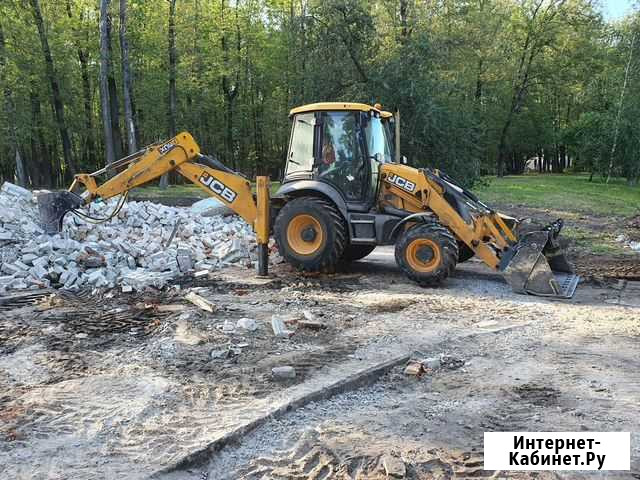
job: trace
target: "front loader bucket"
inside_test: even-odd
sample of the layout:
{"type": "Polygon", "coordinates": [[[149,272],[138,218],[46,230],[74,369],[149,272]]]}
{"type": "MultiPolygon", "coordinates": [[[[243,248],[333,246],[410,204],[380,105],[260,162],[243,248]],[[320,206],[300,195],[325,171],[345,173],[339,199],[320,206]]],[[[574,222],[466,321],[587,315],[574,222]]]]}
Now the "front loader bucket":
{"type": "Polygon", "coordinates": [[[571,298],[575,292],[579,279],[570,263],[568,262],[557,241],[557,237],[563,224],[559,220],[542,230],[534,231],[523,235],[517,244],[510,248],[506,255],[502,259],[500,267],[507,281],[516,292],[544,296],[563,298],[571,298]]]}
{"type": "Polygon", "coordinates": [[[52,234],[59,233],[62,228],[62,222],[65,215],[70,211],[83,205],[84,201],[81,197],[74,193],[67,191],[40,194],[37,198],[40,220],[40,224],[47,234],[52,234]]]}

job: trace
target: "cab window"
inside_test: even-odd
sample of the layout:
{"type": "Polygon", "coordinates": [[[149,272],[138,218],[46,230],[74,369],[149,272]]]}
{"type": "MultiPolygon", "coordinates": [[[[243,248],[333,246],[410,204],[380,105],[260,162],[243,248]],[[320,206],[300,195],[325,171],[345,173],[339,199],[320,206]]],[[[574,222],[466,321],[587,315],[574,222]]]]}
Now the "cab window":
{"type": "Polygon", "coordinates": [[[392,151],[390,143],[388,128],[383,125],[383,121],[377,116],[370,116],[365,125],[365,132],[367,143],[368,153],[370,157],[375,157],[376,160],[381,163],[388,163],[393,161],[392,151]]]}
{"type": "Polygon", "coordinates": [[[293,121],[291,141],[287,160],[286,175],[299,172],[311,172],[314,164],[313,146],[315,117],[313,113],[297,114],[293,121]]]}
{"type": "Polygon", "coordinates": [[[322,136],[320,144],[320,157],[317,163],[319,177],[323,180],[333,184],[341,191],[347,200],[358,200],[362,199],[364,187],[367,182],[368,170],[365,168],[358,127],[358,112],[327,112],[322,114],[322,136]]]}

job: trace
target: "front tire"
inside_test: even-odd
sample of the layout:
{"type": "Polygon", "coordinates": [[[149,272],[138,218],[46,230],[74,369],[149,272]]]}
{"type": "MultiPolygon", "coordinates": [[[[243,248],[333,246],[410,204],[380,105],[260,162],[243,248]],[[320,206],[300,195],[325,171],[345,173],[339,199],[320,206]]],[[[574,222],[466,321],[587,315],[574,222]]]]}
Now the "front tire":
{"type": "Polygon", "coordinates": [[[346,244],[346,226],[341,214],[331,202],[318,197],[301,197],[289,201],[279,212],[274,225],[274,236],[280,253],[287,262],[299,270],[313,272],[317,271],[330,272],[334,271],[344,252],[346,244]]]}
{"type": "Polygon", "coordinates": [[[419,224],[404,232],[396,243],[395,252],[396,262],[408,277],[422,286],[435,286],[440,284],[452,273],[455,268],[459,253],[456,240],[449,230],[438,222],[431,222],[424,224],[419,224]]]}

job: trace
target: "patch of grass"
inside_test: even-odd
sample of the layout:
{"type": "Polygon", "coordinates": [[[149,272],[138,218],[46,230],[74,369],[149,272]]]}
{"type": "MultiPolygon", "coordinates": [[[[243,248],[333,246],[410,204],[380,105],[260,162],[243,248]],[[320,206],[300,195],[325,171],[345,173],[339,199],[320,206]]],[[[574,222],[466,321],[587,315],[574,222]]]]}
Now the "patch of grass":
{"type": "Polygon", "coordinates": [[[578,227],[567,226],[562,232],[562,236],[572,241],[575,247],[586,250],[595,255],[621,255],[630,254],[629,250],[623,248],[623,245],[616,241],[613,234],[608,233],[596,232],[578,227]]]}
{"type": "Polygon", "coordinates": [[[537,207],[601,215],[624,216],[636,215],[640,213],[640,187],[629,187],[623,179],[614,179],[607,185],[602,180],[594,178],[590,183],[588,175],[550,174],[535,175],[509,176],[500,178],[494,177],[487,177],[488,185],[477,187],[476,192],[480,199],[490,204],[513,204],[531,207],[537,207]]]}

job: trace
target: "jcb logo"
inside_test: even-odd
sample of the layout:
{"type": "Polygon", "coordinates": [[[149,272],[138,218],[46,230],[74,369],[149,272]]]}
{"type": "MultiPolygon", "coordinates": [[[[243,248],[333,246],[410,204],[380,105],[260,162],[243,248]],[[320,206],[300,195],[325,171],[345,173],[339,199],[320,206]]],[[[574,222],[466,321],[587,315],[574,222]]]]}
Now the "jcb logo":
{"type": "Polygon", "coordinates": [[[202,184],[206,186],[212,191],[220,196],[225,200],[230,203],[234,201],[238,194],[232,190],[216,179],[205,172],[201,176],[199,180],[202,184]]]}
{"type": "Polygon", "coordinates": [[[408,192],[412,193],[416,187],[415,183],[412,182],[395,174],[392,174],[387,177],[388,182],[397,186],[403,189],[408,192]]]}

